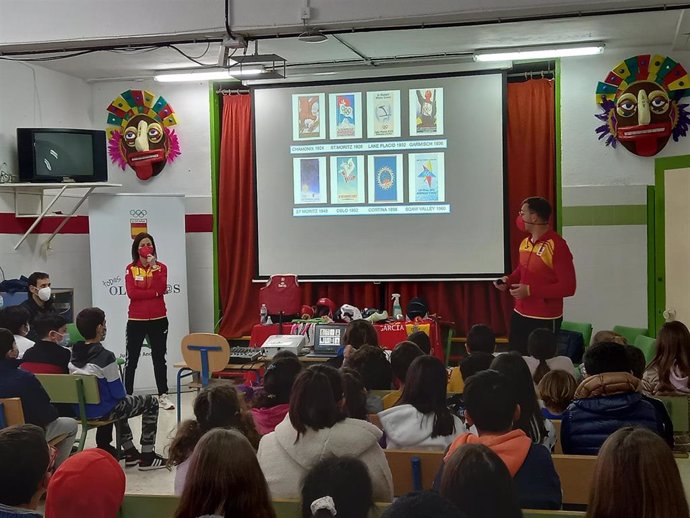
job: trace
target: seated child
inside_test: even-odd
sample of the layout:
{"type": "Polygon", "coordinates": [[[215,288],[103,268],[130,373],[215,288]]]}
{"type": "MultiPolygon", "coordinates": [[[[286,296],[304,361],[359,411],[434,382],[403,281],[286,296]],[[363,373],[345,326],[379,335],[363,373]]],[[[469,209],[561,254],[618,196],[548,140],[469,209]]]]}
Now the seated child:
{"type": "Polygon", "coordinates": [[[535,385],[539,383],[542,377],[548,372],[552,370],[563,370],[575,377],[576,371],[571,359],[566,356],[558,356],[557,336],[550,330],[540,328],[533,331],[529,334],[528,341],[528,348],[529,356],[524,356],[524,359],[528,366],[535,385]]]}
{"type": "Polygon", "coordinates": [[[561,419],[563,413],[572,401],[577,388],[577,384],[574,377],[566,371],[562,370],[551,370],[542,377],[537,387],[539,397],[544,405],[541,410],[544,417],[548,419],[561,419]]]}
{"type": "Polygon", "coordinates": [[[393,406],[400,397],[405,381],[409,367],[414,359],[425,354],[414,342],[408,341],[397,343],[390,356],[390,360],[393,376],[393,383],[398,389],[383,397],[383,408],[387,409],[393,406]]]}
{"type": "Polygon", "coordinates": [[[468,333],[465,346],[468,356],[461,361],[458,367],[452,369],[448,384],[448,392],[462,393],[464,388],[464,380],[478,372],[488,369],[493,361],[496,344],[494,332],[487,326],[482,324],[475,324],[468,333]]]}
{"type": "Polygon", "coordinates": [[[445,449],[464,428],[462,421],[451,413],[446,404],[446,389],[447,377],[445,367],[439,359],[432,356],[424,355],[415,359],[409,368],[403,393],[395,406],[378,414],[387,439],[387,449],[425,447],[445,449]]]}
{"type": "MultiPolygon", "coordinates": [[[[521,410],[511,384],[505,376],[494,370],[487,370],[470,377],[467,381],[464,394],[466,408],[465,415],[467,424],[476,426],[478,436],[470,433],[464,433],[457,437],[448,450],[443,464],[448,462],[456,449],[465,444],[483,444],[487,446],[503,460],[514,481],[521,509],[560,509],[562,501],[560,480],[554,466],[549,449],[540,444],[535,443],[521,428],[513,429],[521,410]]],[[[443,465],[435,481],[435,488],[439,488],[444,469],[443,465]]]]}
{"type": "MultiPolygon", "coordinates": [[[[364,345],[352,353],[348,360],[347,366],[358,372],[362,378],[362,380],[367,391],[378,390],[390,390],[392,385],[392,372],[391,365],[384,352],[379,346],[364,345]]],[[[374,413],[380,412],[383,408],[382,397],[372,394],[368,394],[367,399],[367,413],[374,413]]]]}
{"type": "Polygon", "coordinates": [[[302,362],[294,355],[290,356],[281,355],[280,357],[275,357],[265,370],[262,389],[256,397],[251,410],[255,426],[260,435],[264,435],[273,431],[276,425],[283,420],[289,409],[289,399],[294,381],[303,368],[302,362]]]}
{"type": "Polygon", "coordinates": [[[27,337],[31,329],[29,322],[31,315],[28,309],[21,305],[6,307],[0,310],[0,328],[5,328],[9,330],[14,334],[16,345],[19,351],[18,358],[22,359],[24,352],[36,343],[27,337]]]}
{"type": "MultiPolygon", "coordinates": [[[[76,322],[77,328],[85,340],[74,344],[69,369],[72,374],[95,375],[98,379],[99,392],[101,400],[99,404],[87,404],[86,412],[89,419],[122,420],[121,428],[126,466],[139,465],[139,470],[144,471],[167,468],[167,460],[154,451],[156,437],[159,408],[157,399],[152,395],[126,395],[114,354],[102,346],[101,342],[105,339],[107,330],[105,314],[100,308],[93,307],[82,310],[77,316],[76,322]],[[126,419],[142,415],[141,453],[134,447],[132,432],[126,419]]],[[[113,453],[106,443],[98,446],[113,453]]]]}
{"type": "Polygon", "coordinates": [[[36,374],[67,374],[71,354],[67,346],[69,342],[69,335],[66,328],[67,321],[57,313],[38,313],[33,322],[33,328],[39,338],[35,344],[24,353],[22,368],[36,374]]]}
{"type": "Polygon", "coordinates": [[[68,458],[78,429],[77,421],[69,417],[60,417],[56,408],[51,403],[50,397],[34,374],[19,368],[20,361],[16,359],[18,352],[15,345],[14,336],[9,330],[0,328],[0,398],[8,398],[19,397],[21,401],[25,423],[36,425],[44,429],[46,441],[50,441],[59,437],[65,437],[55,445],[58,452],[56,463],[58,465],[68,458]]]}
{"type": "Polygon", "coordinates": [[[226,384],[219,384],[204,388],[197,396],[193,405],[195,419],[183,421],[178,427],[177,432],[170,445],[168,461],[169,465],[177,466],[174,487],[175,495],[182,495],[189,467],[189,460],[195,447],[203,435],[210,430],[217,428],[234,429],[240,432],[247,438],[254,449],[258,448],[260,437],[256,430],[251,416],[234,388],[226,384]]]}

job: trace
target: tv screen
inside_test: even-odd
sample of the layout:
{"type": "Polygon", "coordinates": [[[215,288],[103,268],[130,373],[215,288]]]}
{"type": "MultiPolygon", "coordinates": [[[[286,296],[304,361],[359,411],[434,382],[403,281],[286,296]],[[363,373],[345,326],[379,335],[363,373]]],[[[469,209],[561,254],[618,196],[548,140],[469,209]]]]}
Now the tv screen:
{"type": "Polygon", "coordinates": [[[41,129],[19,128],[17,131],[20,179],[24,181],[45,182],[61,182],[67,180],[83,182],[94,181],[107,181],[107,172],[105,132],[97,130],[57,129],[41,129]]]}

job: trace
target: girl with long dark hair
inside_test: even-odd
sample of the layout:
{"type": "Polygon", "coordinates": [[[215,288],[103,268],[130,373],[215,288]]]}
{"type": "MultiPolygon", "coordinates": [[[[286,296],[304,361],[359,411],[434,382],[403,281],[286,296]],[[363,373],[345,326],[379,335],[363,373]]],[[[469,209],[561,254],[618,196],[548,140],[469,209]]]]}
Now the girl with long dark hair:
{"type": "Polygon", "coordinates": [[[519,418],[514,424],[514,428],[522,429],[534,442],[542,444],[552,451],[556,441],[556,436],[553,424],[543,417],[536,393],[532,377],[524,359],[517,351],[498,355],[491,364],[491,369],[495,370],[506,376],[512,386],[521,410],[519,418]]]}
{"type": "Polygon", "coordinates": [[[289,414],[272,432],[262,438],[257,455],[272,494],[273,498],[299,498],[300,482],[312,466],[327,457],[351,455],[360,459],[368,468],[373,484],[374,500],[379,501],[392,501],[392,476],[383,451],[378,443],[383,433],[375,426],[365,421],[346,417],[344,389],[341,373],[336,369],[325,365],[315,365],[302,372],[295,381],[290,398],[289,414]]]}
{"type": "Polygon", "coordinates": [[[265,478],[259,465],[254,450],[248,440],[239,432],[234,430],[214,429],[205,434],[197,444],[191,457],[187,480],[174,518],[197,518],[204,515],[211,515],[224,518],[232,518],[248,516],[255,518],[276,518],[265,478]]]}
{"type": "Polygon", "coordinates": [[[259,436],[256,430],[251,416],[234,388],[229,385],[224,384],[207,387],[197,395],[193,405],[195,419],[185,421],[180,424],[169,448],[168,465],[177,467],[175,479],[175,494],[181,494],[184,487],[193,450],[203,435],[210,430],[217,428],[230,429],[236,429],[246,437],[254,449],[258,448],[259,436]]]}
{"type": "Polygon", "coordinates": [[[661,393],[667,393],[690,394],[690,331],[681,321],[673,321],[664,323],[659,332],[656,341],[656,353],[643,374],[643,390],[650,395],[655,395],[661,393]]]}
{"type": "Polygon", "coordinates": [[[425,355],[417,358],[412,362],[408,370],[402,395],[394,406],[378,414],[386,434],[387,448],[436,447],[444,450],[464,428],[461,420],[452,414],[446,405],[447,372],[440,359],[425,355]]]}

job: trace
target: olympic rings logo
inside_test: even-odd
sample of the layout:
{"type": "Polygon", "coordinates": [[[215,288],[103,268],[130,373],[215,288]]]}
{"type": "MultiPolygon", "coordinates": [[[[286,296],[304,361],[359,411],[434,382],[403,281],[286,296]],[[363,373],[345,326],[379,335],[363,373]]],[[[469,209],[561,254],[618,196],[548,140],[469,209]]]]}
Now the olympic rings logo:
{"type": "Polygon", "coordinates": [[[146,216],[147,215],[147,211],[146,210],[134,209],[129,212],[132,217],[141,218],[146,216]]]}

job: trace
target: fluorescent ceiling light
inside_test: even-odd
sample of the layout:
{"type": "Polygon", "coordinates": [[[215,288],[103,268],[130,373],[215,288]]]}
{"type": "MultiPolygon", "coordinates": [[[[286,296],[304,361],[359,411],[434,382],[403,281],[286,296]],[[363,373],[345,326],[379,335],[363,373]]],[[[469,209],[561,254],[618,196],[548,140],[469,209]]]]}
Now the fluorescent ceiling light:
{"type": "Polygon", "coordinates": [[[196,71],[192,72],[164,74],[155,75],[154,80],[160,82],[181,82],[204,81],[234,79],[244,77],[252,77],[262,75],[266,70],[262,67],[258,67],[246,68],[244,67],[231,70],[218,70],[203,72],[196,71]]]}
{"type": "Polygon", "coordinates": [[[564,57],[583,56],[601,54],[604,49],[604,43],[585,43],[574,45],[562,45],[522,47],[499,49],[488,49],[474,52],[474,57],[475,61],[485,62],[490,61],[549,59],[564,57]]]}

